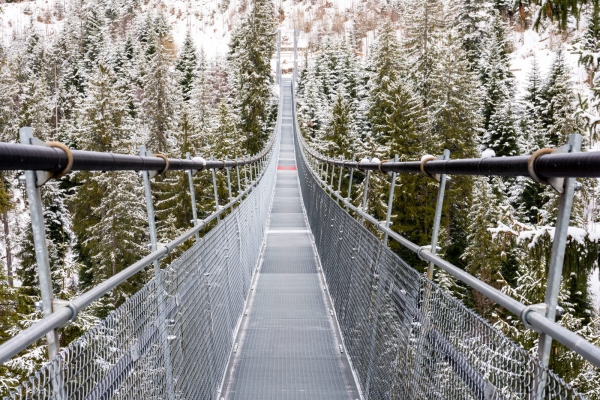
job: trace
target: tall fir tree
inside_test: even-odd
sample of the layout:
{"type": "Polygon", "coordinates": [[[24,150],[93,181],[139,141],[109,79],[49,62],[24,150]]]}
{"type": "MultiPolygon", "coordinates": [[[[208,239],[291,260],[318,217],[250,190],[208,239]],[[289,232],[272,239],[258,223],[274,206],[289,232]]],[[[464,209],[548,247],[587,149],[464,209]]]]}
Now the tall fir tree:
{"type": "Polygon", "coordinates": [[[271,97],[271,89],[272,81],[270,61],[275,49],[275,15],[273,3],[269,0],[252,0],[251,9],[245,20],[233,31],[228,55],[228,59],[232,76],[232,86],[234,90],[236,99],[235,108],[240,117],[240,130],[246,136],[245,147],[249,153],[257,153],[263,146],[268,134],[268,130],[273,118],[272,114],[274,107],[271,97]]]}
{"type": "Polygon", "coordinates": [[[519,154],[518,143],[518,134],[515,111],[513,106],[514,96],[514,77],[510,70],[509,45],[506,36],[506,27],[500,14],[496,12],[488,31],[484,54],[481,61],[480,78],[483,85],[483,94],[481,110],[483,122],[481,142],[484,147],[493,149],[497,156],[514,156],[519,154]]]}

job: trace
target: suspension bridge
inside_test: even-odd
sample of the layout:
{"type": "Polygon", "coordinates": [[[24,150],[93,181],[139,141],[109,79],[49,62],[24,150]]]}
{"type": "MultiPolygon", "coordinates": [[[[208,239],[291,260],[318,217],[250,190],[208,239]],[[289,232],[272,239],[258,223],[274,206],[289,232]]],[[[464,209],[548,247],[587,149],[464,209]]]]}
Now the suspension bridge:
{"type": "Polygon", "coordinates": [[[574,134],[561,149],[541,151],[530,156],[449,161],[448,155],[411,162],[365,160],[358,162],[326,158],[310,148],[298,133],[292,80],[283,79],[276,132],[262,152],[250,158],[234,160],[171,159],[142,150],[139,156],[74,151],[59,143],[44,143],[34,138],[28,128],[21,129],[21,144],[0,143],[0,169],[25,171],[42,299],[43,319],[0,346],[0,362],[5,362],[45,335],[50,361],[6,398],[17,399],[517,399],[584,398],[547,367],[553,339],[561,343],[600,368],[600,349],[554,322],[575,177],[600,177],[600,153],[578,153],[581,138],[574,134]],[[446,174],[526,176],[554,187],[561,195],[545,304],[524,305],[435,255],[446,174]],[[45,182],[73,170],[129,170],[142,172],[146,192],[152,253],[70,302],[53,300],[39,189],[45,182]],[[390,229],[390,212],[385,221],[378,221],[364,211],[371,171],[392,174],[391,204],[396,173],[423,173],[441,184],[431,246],[418,246],[390,229]],[[218,206],[210,216],[199,221],[194,211],[193,228],[168,244],[157,242],[151,188],[152,177],[167,170],[187,171],[194,205],[192,175],[204,171],[227,173],[229,202],[218,206]],[[541,335],[537,357],[521,348],[430,280],[437,266],[506,309],[541,335]],[[154,265],[154,278],[98,325],[67,346],[59,349],[57,330],[75,319],[79,312],[149,265],[154,265]],[[339,174],[361,170],[367,175],[362,208],[340,194],[341,179],[334,181],[336,167],[339,174]],[[387,241],[393,239],[429,263],[428,276],[419,273],[388,248],[387,241]],[[158,261],[189,240],[195,243],[170,265],[161,269],[158,261]],[[364,225],[371,224],[385,235],[383,242],[364,225]],[[217,224],[202,236],[198,235],[212,222],[217,224]],[[237,182],[229,176],[235,169],[237,182]]]}

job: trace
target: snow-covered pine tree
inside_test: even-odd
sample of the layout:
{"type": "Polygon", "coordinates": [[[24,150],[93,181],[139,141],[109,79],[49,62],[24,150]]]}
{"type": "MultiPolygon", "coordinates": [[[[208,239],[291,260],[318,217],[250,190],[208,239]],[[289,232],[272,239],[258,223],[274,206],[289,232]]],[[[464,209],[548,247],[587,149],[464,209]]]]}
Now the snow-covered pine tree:
{"type": "Polygon", "coordinates": [[[576,104],[577,100],[574,93],[569,69],[566,63],[564,50],[559,49],[555,55],[548,78],[542,92],[543,104],[543,121],[544,125],[547,130],[547,144],[552,147],[560,146],[567,143],[569,135],[575,133],[582,133],[580,119],[576,112],[576,104]]]}
{"type": "MultiPolygon", "coordinates": [[[[137,177],[132,172],[108,172],[106,173],[80,173],[77,178],[81,184],[74,199],[75,216],[76,221],[75,228],[82,256],[80,277],[84,289],[89,285],[95,285],[120,271],[134,262],[147,252],[147,224],[143,199],[143,188],[137,177]]],[[[132,119],[129,113],[129,97],[119,85],[119,80],[110,63],[102,55],[103,59],[90,77],[86,87],[86,97],[78,112],[78,141],[84,150],[130,154],[136,151],[131,140],[132,119]]],[[[137,290],[146,281],[142,273],[123,284],[93,307],[97,316],[103,317],[137,290]]]]}
{"type": "MultiPolygon", "coordinates": [[[[487,177],[477,177],[473,186],[473,198],[468,217],[469,221],[467,240],[468,244],[464,251],[462,257],[466,264],[466,271],[489,284],[493,284],[497,278],[498,269],[500,262],[498,242],[493,239],[491,228],[495,228],[499,217],[499,201],[487,177]]],[[[477,312],[486,317],[490,317],[494,309],[493,302],[476,292],[471,290],[465,297],[467,304],[473,307],[477,312]]]]}
{"type": "Polygon", "coordinates": [[[179,71],[179,86],[182,92],[184,101],[190,101],[191,93],[194,83],[198,76],[198,58],[195,45],[191,36],[191,33],[188,29],[182,48],[175,66],[176,70],[179,71]]]}
{"type": "Polygon", "coordinates": [[[149,33],[148,42],[145,46],[145,54],[140,66],[141,83],[143,92],[140,117],[146,126],[148,137],[144,139],[144,143],[151,151],[169,154],[176,150],[176,144],[173,136],[175,127],[177,105],[178,101],[174,77],[170,70],[172,61],[169,52],[162,44],[162,40],[152,29],[149,33]]]}
{"type": "MultiPolygon", "coordinates": [[[[521,107],[522,111],[520,121],[520,128],[522,133],[519,146],[522,154],[529,155],[541,148],[547,147],[546,133],[544,128],[543,119],[543,97],[542,99],[543,81],[539,69],[537,58],[534,56],[532,63],[532,69],[528,77],[528,81],[525,95],[521,101],[521,107]]],[[[526,222],[534,224],[540,224],[540,211],[544,203],[544,199],[543,194],[545,190],[544,186],[528,178],[518,178],[519,194],[519,210],[521,217],[526,222]]]]}
{"type": "Polygon", "coordinates": [[[275,50],[275,15],[273,3],[269,0],[252,0],[251,9],[246,19],[233,31],[228,56],[229,67],[231,72],[231,82],[235,97],[235,108],[240,117],[240,131],[246,135],[245,148],[251,154],[257,153],[263,146],[268,134],[268,130],[273,121],[274,105],[271,98],[271,89],[272,81],[270,61],[275,50]]]}
{"type": "Polygon", "coordinates": [[[29,126],[33,128],[34,135],[41,140],[49,140],[52,134],[52,129],[50,123],[52,116],[52,106],[50,102],[49,89],[47,84],[45,64],[46,56],[46,50],[45,45],[40,35],[33,30],[27,38],[26,46],[21,56],[21,62],[19,74],[19,79],[21,86],[19,96],[18,127],[29,126]]]}
{"type": "MultiPolygon", "coordinates": [[[[431,70],[431,81],[429,95],[429,105],[426,110],[428,119],[428,136],[426,153],[439,155],[446,149],[450,150],[451,158],[470,158],[476,156],[477,131],[481,123],[481,117],[479,109],[480,99],[477,76],[471,71],[466,53],[461,46],[461,39],[453,28],[448,27],[435,44],[436,61],[431,70]]],[[[465,176],[453,176],[446,189],[446,197],[453,199],[452,203],[446,203],[443,214],[443,232],[439,242],[444,250],[444,256],[456,265],[464,267],[464,263],[460,257],[467,244],[466,236],[473,180],[465,176]]],[[[435,186],[430,189],[430,197],[436,197],[435,186]]]]}
{"type": "Polygon", "coordinates": [[[479,0],[465,0],[458,3],[454,17],[456,24],[457,35],[462,41],[462,48],[466,53],[472,70],[475,71],[479,69],[479,62],[486,35],[485,27],[489,22],[492,9],[492,3],[487,1],[479,0]]]}
{"type": "Polygon", "coordinates": [[[483,94],[481,110],[483,121],[481,143],[484,148],[490,148],[494,150],[497,156],[514,156],[519,154],[518,143],[518,134],[515,111],[513,106],[514,98],[514,76],[510,71],[509,46],[506,36],[506,27],[500,14],[496,12],[489,29],[483,55],[481,60],[480,77],[483,87],[483,94]]]}
{"type": "Polygon", "coordinates": [[[574,51],[579,54],[579,64],[584,66],[588,75],[587,82],[590,88],[586,96],[580,99],[580,106],[583,112],[581,116],[589,131],[589,138],[588,140],[591,144],[599,139],[598,133],[599,131],[598,126],[600,111],[600,96],[597,95],[600,91],[600,79],[598,59],[600,52],[600,0],[592,0],[592,7],[587,27],[579,41],[574,47],[574,51]]]}

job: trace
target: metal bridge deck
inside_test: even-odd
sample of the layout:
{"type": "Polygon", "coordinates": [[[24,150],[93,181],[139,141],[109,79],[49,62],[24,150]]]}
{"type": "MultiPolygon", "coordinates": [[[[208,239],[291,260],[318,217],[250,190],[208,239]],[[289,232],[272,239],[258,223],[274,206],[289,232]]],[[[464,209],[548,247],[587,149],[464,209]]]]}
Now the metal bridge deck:
{"type": "Polygon", "coordinates": [[[248,314],[242,322],[237,341],[238,347],[232,358],[224,386],[224,399],[353,399],[358,398],[354,381],[345,354],[340,352],[340,342],[327,293],[323,288],[325,283],[318,269],[317,257],[312,244],[303,212],[296,168],[292,126],[292,105],[289,82],[284,81],[281,137],[276,184],[263,258],[249,303],[248,314]]]}

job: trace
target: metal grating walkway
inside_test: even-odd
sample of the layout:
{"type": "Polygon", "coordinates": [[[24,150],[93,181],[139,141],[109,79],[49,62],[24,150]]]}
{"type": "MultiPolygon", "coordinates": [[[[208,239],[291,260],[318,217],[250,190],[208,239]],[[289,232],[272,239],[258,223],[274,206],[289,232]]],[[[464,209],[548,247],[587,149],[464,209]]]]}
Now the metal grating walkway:
{"type": "Polygon", "coordinates": [[[323,289],[325,284],[318,267],[317,258],[303,213],[298,181],[293,140],[290,83],[284,81],[281,137],[276,184],[263,258],[249,303],[247,315],[242,322],[237,339],[237,350],[233,355],[225,381],[223,399],[358,399],[358,395],[353,377],[345,353],[340,352],[340,341],[327,292],[323,289]]]}

